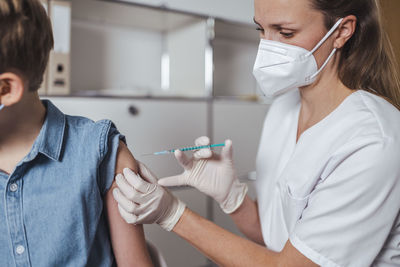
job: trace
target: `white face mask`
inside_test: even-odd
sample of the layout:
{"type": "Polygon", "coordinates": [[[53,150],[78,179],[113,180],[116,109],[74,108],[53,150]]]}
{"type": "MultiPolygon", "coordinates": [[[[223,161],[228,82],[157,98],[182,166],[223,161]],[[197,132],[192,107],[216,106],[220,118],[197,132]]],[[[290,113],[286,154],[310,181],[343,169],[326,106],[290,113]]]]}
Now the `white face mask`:
{"type": "Polygon", "coordinates": [[[300,47],[279,42],[261,39],[257,56],[254,67],[253,74],[266,97],[273,97],[284,93],[290,90],[311,84],[315,81],[317,76],[324,68],[336,52],[336,47],[331,53],[319,70],[313,54],[332,34],[339,26],[343,19],[340,19],[317,45],[310,51],[300,47]]]}

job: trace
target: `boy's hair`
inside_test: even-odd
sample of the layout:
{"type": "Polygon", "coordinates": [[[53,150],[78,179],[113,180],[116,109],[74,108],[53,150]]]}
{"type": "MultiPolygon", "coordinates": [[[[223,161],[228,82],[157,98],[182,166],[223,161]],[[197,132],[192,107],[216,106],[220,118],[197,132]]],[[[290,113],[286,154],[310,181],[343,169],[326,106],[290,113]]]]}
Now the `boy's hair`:
{"type": "Polygon", "coordinates": [[[28,85],[30,91],[34,91],[38,90],[43,80],[43,76],[48,62],[50,50],[53,48],[54,43],[52,29],[50,20],[43,6],[39,0],[0,0],[0,74],[6,72],[12,72],[21,76],[28,85]]]}

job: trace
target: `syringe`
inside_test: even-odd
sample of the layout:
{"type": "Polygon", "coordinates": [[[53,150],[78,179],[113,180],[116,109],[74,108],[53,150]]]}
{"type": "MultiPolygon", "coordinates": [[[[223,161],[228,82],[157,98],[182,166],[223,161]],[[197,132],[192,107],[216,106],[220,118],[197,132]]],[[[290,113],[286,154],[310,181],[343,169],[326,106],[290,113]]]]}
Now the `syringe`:
{"type": "Polygon", "coordinates": [[[190,151],[204,149],[208,148],[221,147],[225,146],[225,144],[223,143],[219,144],[216,144],[200,146],[188,147],[183,148],[166,150],[152,153],[150,154],[145,154],[141,156],[158,155],[164,155],[168,154],[173,153],[177,150],[184,151],[190,151]]]}

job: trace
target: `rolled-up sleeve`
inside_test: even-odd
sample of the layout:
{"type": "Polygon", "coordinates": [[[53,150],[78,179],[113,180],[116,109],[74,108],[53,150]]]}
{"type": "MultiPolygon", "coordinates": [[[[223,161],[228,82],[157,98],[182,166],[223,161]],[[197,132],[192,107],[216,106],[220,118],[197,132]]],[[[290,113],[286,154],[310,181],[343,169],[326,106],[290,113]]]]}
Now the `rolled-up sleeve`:
{"type": "Polygon", "coordinates": [[[393,228],[400,210],[400,151],[399,142],[383,138],[364,143],[352,143],[344,147],[336,153],[327,169],[329,173],[325,174],[310,195],[308,203],[290,236],[290,243],[303,254],[314,262],[322,266],[357,266],[361,267],[370,266],[378,255],[393,228]]]}
{"type": "Polygon", "coordinates": [[[121,135],[115,126],[110,120],[104,120],[99,122],[104,124],[103,131],[102,131],[100,140],[101,162],[99,167],[98,182],[101,194],[104,196],[105,194],[110,188],[114,180],[115,175],[115,171],[117,156],[120,141],[126,142],[125,136],[121,135]]]}

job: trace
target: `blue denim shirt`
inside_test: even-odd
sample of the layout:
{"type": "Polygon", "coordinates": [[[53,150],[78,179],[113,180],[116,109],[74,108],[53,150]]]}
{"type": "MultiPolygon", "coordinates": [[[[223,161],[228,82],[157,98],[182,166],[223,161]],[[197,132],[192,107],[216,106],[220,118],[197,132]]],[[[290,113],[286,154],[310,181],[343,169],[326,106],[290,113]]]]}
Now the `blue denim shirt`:
{"type": "Polygon", "coordinates": [[[113,182],[117,152],[120,139],[124,140],[111,122],[106,120],[95,122],[85,118],[64,115],[50,101],[42,101],[47,109],[45,122],[30,152],[16,167],[10,175],[0,171],[0,266],[74,266],[115,266],[103,202],[103,198],[113,182]]]}

